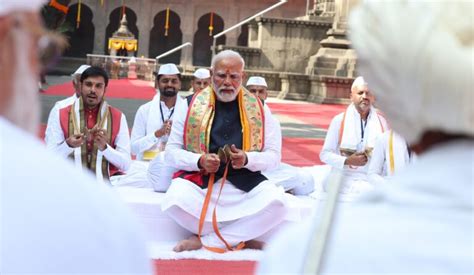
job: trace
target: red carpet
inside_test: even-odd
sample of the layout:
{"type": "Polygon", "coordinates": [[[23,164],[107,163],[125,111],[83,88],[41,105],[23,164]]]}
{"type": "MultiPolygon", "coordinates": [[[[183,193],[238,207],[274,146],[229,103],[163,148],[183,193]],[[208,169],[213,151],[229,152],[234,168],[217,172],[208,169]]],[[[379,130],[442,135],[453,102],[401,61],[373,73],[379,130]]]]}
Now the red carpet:
{"type": "Polygon", "coordinates": [[[344,111],[347,107],[347,105],[326,105],[313,103],[311,104],[285,103],[273,103],[267,103],[273,114],[279,114],[289,116],[297,119],[307,124],[320,128],[327,129],[333,117],[338,114],[344,111]]]}
{"type": "Polygon", "coordinates": [[[282,162],[288,163],[295,166],[311,166],[323,163],[319,160],[319,153],[323,145],[324,141],[323,139],[299,138],[289,138],[283,137],[282,148],[282,162]]]}
{"type": "MultiPolygon", "coordinates": [[[[140,80],[118,79],[120,80],[112,79],[109,82],[106,93],[107,97],[112,98],[136,99],[151,100],[156,93],[152,82],[140,80]]],[[[55,85],[50,86],[43,94],[48,95],[54,95],[69,96],[73,93],[71,81],[63,84],[55,85]]]]}
{"type": "Polygon", "coordinates": [[[242,275],[247,274],[253,274],[257,263],[253,261],[224,261],[214,260],[212,261],[208,260],[186,259],[181,259],[179,260],[154,260],[155,274],[164,275],[186,274],[199,275],[225,274],[229,275],[236,274],[242,275]]]}

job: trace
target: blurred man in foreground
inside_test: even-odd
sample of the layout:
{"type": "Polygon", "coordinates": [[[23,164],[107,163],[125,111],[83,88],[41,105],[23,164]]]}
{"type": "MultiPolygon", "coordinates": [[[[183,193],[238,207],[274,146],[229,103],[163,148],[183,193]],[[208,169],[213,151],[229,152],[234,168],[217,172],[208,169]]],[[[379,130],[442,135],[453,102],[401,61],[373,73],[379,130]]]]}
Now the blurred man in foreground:
{"type": "MultiPolygon", "coordinates": [[[[352,41],[359,58],[359,69],[370,82],[379,103],[395,130],[399,132],[419,155],[417,161],[392,179],[393,183],[379,191],[366,196],[364,200],[350,205],[350,209],[343,209],[336,214],[320,270],[322,274],[471,274],[474,269],[473,256],[473,216],[474,114],[472,89],[474,82],[472,75],[474,40],[473,2],[467,1],[424,2],[404,1],[391,2],[365,1],[353,11],[350,22],[352,41]]],[[[311,224],[284,231],[274,242],[260,266],[260,272],[302,273],[308,261],[318,261],[307,248],[314,235],[311,224]]]]}
{"type": "Polygon", "coordinates": [[[115,196],[104,186],[97,185],[92,178],[77,171],[67,162],[48,152],[34,136],[38,128],[39,104],[37,88],[38,76],[49,60],[43,53],[54,45],[52,37],[43,30],[38,12],[44,2],[40,0],[1,0],[0,5],[0,80],[1,85],[0,98],[0,197],[1,221],[0,250],[0,274],[25,273],[59,274],[74,273],[125,273],[148,274],[151,270],[143,239],[139,234],[139,230],[128,211],[115,196]]]}

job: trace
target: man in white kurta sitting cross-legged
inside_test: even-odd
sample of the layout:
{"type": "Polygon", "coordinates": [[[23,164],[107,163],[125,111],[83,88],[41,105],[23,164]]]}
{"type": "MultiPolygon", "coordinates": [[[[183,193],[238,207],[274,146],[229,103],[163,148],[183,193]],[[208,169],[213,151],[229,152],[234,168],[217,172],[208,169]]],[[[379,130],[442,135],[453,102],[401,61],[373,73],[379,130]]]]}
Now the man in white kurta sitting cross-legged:
{"type": "Polygon", "coordinates": [[[369,165],[368,174],[369,182],[374,185],[383,184],[385,183],[397,173],[405,168],[405,166],[412,162],[416,155],[410,150],[404,138],[392,130],[383,133],[376,141],[375,145],[369,165]]]}
{"type": "Polygon", "coordinates": [[[131,168],[126,175],[112,183],[117,186],[152,187],[157,191],[165,191],[171,180],[172,171],[168,172],[167,168],[164,164],[164,149],[171,130],[172,121],[176,105],[184,101],[178,94],[181,87],[180,73],[175,64],[168,63],[161,65],[156,75],[155,84],[156,94],[152,100],[141,106],[139,108],[136,114],[131,134],[131,146],[132,154],[136,155],[137,160],[133,162],[131,168]]]}
{"type": "Polygon", "coordinates": [[[212,83],[210,87],[194,95],[189,104],[181,105],[177,108],[171,134],[166,149],[166,161],[178,170],[162,202],[162,210],[183,227],[194,234],[191,238],[183,240],[175,246],[174,251],[196,250],[204,246],[208,250],[219,252],[242,247],[261,248],[260,238],[281,223],[287,216],[287,209],[286,195],[283,189],[267,179],[260,171],[276,166],[280,163],[281,149],[272,133],[276,126],[268,109],[264,109],[260,100],[242,87],[244,72],[244,59],[236,52],[228,50],[219,53],[212,59],[211,77],[212,83]],[[215,208],[218,213],[213,217],[212,213],[215,208]]]}
{"type": "Polygon", "coordinates": [[[334,117],[330,124],[320,156],[321,161],[337,169],[342,169],[344,172],[344,181],[341,190],[341,200],[351,200],[358,195],[374,187],[369,183],[367,177],[368,163],[377,137],[387,130],[387,124],[385,119],[377,113],[376,109],[372,105],[375,99],[363,77],[357,77],[352,84],[350,98],[352,102],[343,113],[341,113],[334,117]]]}
{"type": "MultiPolygon", "coordinates": [[[[279,166],[273,169],[262,171],[263,174],[278,185],[282,186],[285,190],[290,192],[295,195],[307,195],[314,191],[314,183],[313,176],[305,170],[299,167],[295,167],[289,164],[281,162],[279,166]]],[[[252,76],[247,80],[246,86],[250,93],[254,94],[264,102],[268,96],[268,86],[264,77],[256,76],[252,76]]],[[[281,143],[282,139],[282,135],[280,123],[272,114],[272,118],[276,126],[275,133],[276,137],[275,139],[281,143]]],[[[264,104],[264,108],[269,108],[268,104],[264,104]]]]}

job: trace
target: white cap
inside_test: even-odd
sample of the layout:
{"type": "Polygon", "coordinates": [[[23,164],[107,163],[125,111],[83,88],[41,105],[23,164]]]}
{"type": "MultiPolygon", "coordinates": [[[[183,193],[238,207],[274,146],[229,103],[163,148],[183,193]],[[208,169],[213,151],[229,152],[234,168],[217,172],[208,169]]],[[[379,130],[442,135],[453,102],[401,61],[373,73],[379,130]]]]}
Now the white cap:
{"type": "Polygon", "coordinates": [[[87,65],[82,65],[72,74],[71,75],[71,76],[80,75],[87,69],[91,66],[87,65]]]}
{"type": "Polygon", "coordinates": [[[45,4],[46,0],[0,0],[0,16],[3,16],[9,13],[16,11],[21,11],[32,12],[39,11],[41,7],[45,4]]]}
{"type": "Polygon", "coordinates": [[[353,82],[351,88],[351,92],[355,87],[362,86],[368,86],[367,82],[366,82],[362,76],[360,76],[356,78],[353,82]]]}
{"type": "Polygon", "coordinates": [[[246,84],[246,86],[254,85],[268,87],[266,82],[265,78],[258,76],[253,76],[249,78],[246,84]]]}
{"type": "Polygon", "coordinates": [[[157,75],[171,75],[180,74],[180,73],[176,65],[171,63],[167,63],[160,66],[159,70],[157,75]]]}
{"type": "Polygon", "coordinates": [[[353,11],[350,18],[351,40],[358,56],[358,70],[363,73],[370,84],[379,106],[393,126],[410,144],[418,143],[423,133],[430,130],[453,134],[463,134],[474,138],[474,118],[473,95],[474,79],[472,75],[474,47],[474,23],[472,19],[473,1],[389,1],[367,0],[360,3],[353,11]]]}
{"type": "Polygon", "coordinates": [[[204,68],[200,68],[195,71],[193,75],[195,78],[202,79],[210,78],[210,72],[209,70],[204,68]]]}

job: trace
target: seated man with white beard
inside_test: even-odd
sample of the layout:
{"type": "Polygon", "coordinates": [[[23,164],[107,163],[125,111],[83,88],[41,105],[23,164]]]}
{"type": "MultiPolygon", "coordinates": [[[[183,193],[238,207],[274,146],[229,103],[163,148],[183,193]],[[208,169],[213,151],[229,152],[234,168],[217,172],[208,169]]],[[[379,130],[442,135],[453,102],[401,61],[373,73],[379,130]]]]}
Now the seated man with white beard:
{"type": "Polygon", "coordinates": [[[373,186],[368,182],[367,173],[369,160],[377,137],[387,130],[387,125],[386,121],[377,111],[372,105],[375,99],[373,95],[369,90],[367,82],[361,77],[357,77],[352,84],[350,98],[352,102],[347,108],[345,112],[341,113],[334,117],[329,126],[323,147],[320,153],[320,157],[321,161],[337,169],[342,169],[344,173],[344,180],[341,190],[341,200],[351,200],[365,191],[373,189],[373,186]]]}
{"type": "MultiPolygon", "coordinates": [[[[314,184],[313,176],[306,170],[282,162],[279,166],[273,169],[262,171],[265,176],[276,184],[282,186],[285,190],[290,192],[295,195],[307,195],[314,191],[314,184]]],[[[265,78],[258,76],[252,76],[247,80],[246,86],[250,93],[254,94],[264,102],[268,98],[267,84],[265,78]]],[[[280,124],[278,120],[272,115],[271,117],[277,127],[275,129],[276,140],[280,142],[280,146],[281,148],[282,134],[280,124]]],[[[269,108],[267,104],[264,104],[264,108],[269,108]]]]}
{"type": "Polygon", "coordinates": [[[269,112],[254,95],[242,88],[242,81],[244,77],[244,60],[236,51],[224,50],[213,57],[211,71],[211,87],[195,94],[187,105],[181,105],[177,108],[171,134],[166,149],[166,161],[178,170],[162,202],[162,210],[183,227],[195,235],[178,243],[175,247],[175,251],[195,250],[204,247],[212,251],[221,252],[241,247],[262,248],[262,243],[260,237],[278,225],[285,219],[287,211],[287,201],[283,188],[277,186],[263,175],[260,171],[278,166],[281,156],[279,144],[274,133],[276,126],[269,112]],[[217,211],[217,215],[212,216],[212,211],[207,209],[209,205],[217,211]]]}

